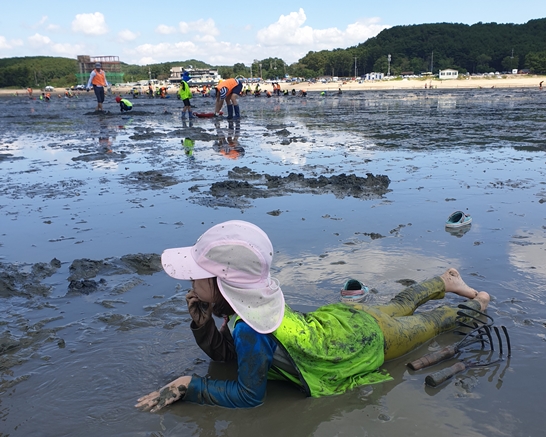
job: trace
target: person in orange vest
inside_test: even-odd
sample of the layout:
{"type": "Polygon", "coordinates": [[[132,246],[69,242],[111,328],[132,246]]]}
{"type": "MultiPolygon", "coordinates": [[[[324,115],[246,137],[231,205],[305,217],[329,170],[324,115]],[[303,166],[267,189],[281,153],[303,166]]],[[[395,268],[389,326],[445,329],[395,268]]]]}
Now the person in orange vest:
{"type": "Polygon", "coordinates": [[[222,81],[215,87],[216,91],[216,96],[215,115],[216,117],[220,116],[220,111],[225,100],[227,106],[228,114],[227,119],[239,119],[240,117],[239,105],[237,100],[241,93],[242,92],[243,84],[239,79],[230,78],[222,81]]]}
{"type": "Polygon", "coordinates": [[[103,103],[105,99],[105,87],[108,87],[109,85],[106,79],[106,75],[101,67],[101,63],[95,63],[95,69],[91,72],[89,80],[86,88],[89,90],[92,86],[97,99],[97,106],[96,111],[103,111],[103,103]]]}

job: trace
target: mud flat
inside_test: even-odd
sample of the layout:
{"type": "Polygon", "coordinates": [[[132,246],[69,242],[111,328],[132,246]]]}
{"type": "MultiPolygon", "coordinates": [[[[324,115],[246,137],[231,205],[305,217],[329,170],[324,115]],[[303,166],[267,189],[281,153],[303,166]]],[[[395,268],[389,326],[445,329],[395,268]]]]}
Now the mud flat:
{"type": "MultiPolygon", "coordinates": [[[[546,230],[546,182],[544,160],[546,129],[546,94],[536,86],[507,88],[467,89],[344,90],[343,95],[267,98],[243,97],[240,102],[243,119],[235,123],[224,119],[181,120],[181,103],[175,99],[134,99],[135,111],[121,115],[111,95],[106,102],[107,113],[95,114],[92,95],[85,93],[71,99],[55,98],[49,102],[8,95],[0,97],[0,367],[1,435],[163,435],[362,435],[428,434],[433,423],[436,436],[541,435],[544,423],[535,413],[543,398],[541,384],[545,356],[546,230]],[[132,407],[138,397],[184,373],[232,378],[234,368],[210,361],[194,344],[184,297],[190,283],[170,279],[161,269],[160,255],[165,248],[192,244],[212,224],[231,219],[245,219],[267,230],[275,249],[273,275],[280,280],[288,304],[302,309],[337,301],[342,284],[349,278],[358,278],[373,289],[369,302],[386,302],[404,286],[442,273],[449,265],[458,268],[469,285],[494,295],[488,313],[510,330],[514,356],[493,366],[469,370],[437,389],[424,388],[425,372],[410,372],[404,363],[457,340],[454,334],[440,336],[403,359],[384,364],[394,380],[331,398],[305,399],[295,388],[271,382],[265,404],[251,413],[177,403],[160,414],[141,413],[132,407]],[[447,217],[458,209],[474,217],[471,227],[450,231],[443,227],[447,217]]],[[[192,100],[196,111],[210,112],[213,99],[197,97],[192,100]]]]}

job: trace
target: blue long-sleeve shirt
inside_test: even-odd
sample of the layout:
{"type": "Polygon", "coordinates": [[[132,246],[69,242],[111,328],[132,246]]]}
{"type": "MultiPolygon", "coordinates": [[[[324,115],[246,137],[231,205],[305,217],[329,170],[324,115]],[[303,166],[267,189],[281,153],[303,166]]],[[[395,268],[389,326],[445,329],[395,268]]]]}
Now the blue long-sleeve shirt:
{"type": "Polygon", "coordinates": [[[231,408],[240,408],[257,406],[263,403],[266,393],[267,375],[273,361],[273,355],[277,346],[275,340],[268,335],[256,332],[243,321],[239,321],[236,325],[233,334],[233,341],[238,364],[238,376],[237,381],[214,380],[206,378],[193,376],[185,396],[183,400],[201,404],[216,405],[231,408]]]}

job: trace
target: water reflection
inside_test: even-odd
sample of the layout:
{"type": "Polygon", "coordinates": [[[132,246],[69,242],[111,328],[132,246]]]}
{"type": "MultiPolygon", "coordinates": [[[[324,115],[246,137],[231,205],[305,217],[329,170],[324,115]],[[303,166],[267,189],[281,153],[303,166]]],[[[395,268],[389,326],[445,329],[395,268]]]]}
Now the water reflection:
{"type": "Polygon", "coordinates": [[[239,145],[240,129],[240,122],[229,120],[227,129],[222,127],[219,121],[215,121],[215,126],[217,135],[217,139],[213,144],[213,149],[217,152],[229,159],[238,159],[244,156],[246,150],[241,146],[239,145]]]}
{"type": "Polygon", "coordinates": [[[512,265],[530,275],[539,276],[542,280],[546,279],[546,236],[543,229],[533,229],[531,230],[517,230],[512,237],[509,247],[508,254],[509,260],[512,265]]]}

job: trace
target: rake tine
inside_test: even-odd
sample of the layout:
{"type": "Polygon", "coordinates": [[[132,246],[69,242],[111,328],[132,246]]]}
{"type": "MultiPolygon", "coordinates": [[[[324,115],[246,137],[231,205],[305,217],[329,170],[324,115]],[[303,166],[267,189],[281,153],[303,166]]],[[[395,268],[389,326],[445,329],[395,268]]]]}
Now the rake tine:
{"type": "Polygon", "coordinates": [[[491,334],[491,329],[488,325],[484,325],[484,328],[486,332],[486,334],[489,340],[489,342],[491,349],[492,353],[494,350],[494,345],[493,340],[491,334]]]}
{"type": "Polygon", "coordinates": [[[472,315],[462,311],[458,311],[457,314],[459,316],[472,319],[473,320],[479,324],[483,326],[487,325],[491,326],[493,323],[493,321],[487,323],[472,315]]]}
{"type": "Polygon", "coordinates": [[[500,332],[497,326],[493,326],[493,328],[499,343],[499,355],[502,360],[503,352],[502,340],[500,336],[500,332]]]}
{"type": "Polygon", "coordinates": [[[501,328],[505,336],[507,342],[507,346],[508,352],[507,357],[510,358],[511,356],[511,345],[510,338],[508,334],[507,328],[503,325],[502,324],[501,328]]]}
{"type": "Polygon", "coordinates": [[[484,334],[480,329],[479,334],[479,335],[473,338],[476,338],[476,341],[479,341],[481,344],[482,349],[484,349],[486,343],[489,344],[489,341],[486,341],[484,338],[484,334]]]}
{"type": "MultiPolygon", "coordinates": [[[[481,311],[468,306],[464,304],[459,304],[458,307],[459,308],[466,310],[469,310],[479,314],[480,315],[487,318],[491,322],[487,324],[492,324],[494,323],[494,319],[492,317],[485,313],[481,311]]],[[[478,319],[474,318],[474,319],[480,321],[481,323],[485,323],[484,322],[478,319]]],[[[469,315],[467,314],[465,313],[465,315],[469,315]]]]}

